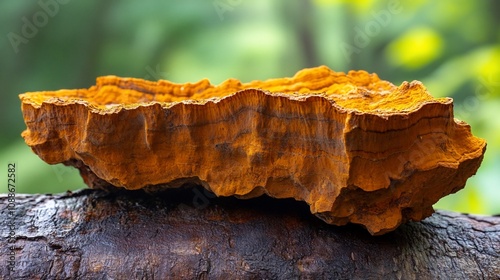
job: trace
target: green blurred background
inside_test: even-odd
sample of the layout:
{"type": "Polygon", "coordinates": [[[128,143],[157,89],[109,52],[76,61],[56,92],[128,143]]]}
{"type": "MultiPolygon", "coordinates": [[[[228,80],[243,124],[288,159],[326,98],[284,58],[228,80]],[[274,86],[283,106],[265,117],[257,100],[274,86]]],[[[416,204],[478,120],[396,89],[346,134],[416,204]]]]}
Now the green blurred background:
{"type": "Polygon", "coordinates": [[[500,108],[500,1],[443,0],[439,1],[364,1],[318,0],[314,1],[266,0],[198,0],[172,1],[159,0],[87,1],[65,0],[42,0],[38,1],[0,1],[0,69],[1,101],[0,176],[6,180],[7,162],[17,163],[17,193],[53,193],[85,187],[76,170],[59,165],[51,166],[41,161],[25,144],[20,134],[24,129],[18,94],[28,91],[53,90],[64,88],[86,88],[93,85],[97,76],[110,74],[143,78],[151,80],[166,79],[180,83],[209,78],[215,85],[232,76],[243,81],[291,76],[301,68],[326,65],[337,71],[364,69],[396,84],[406,80],[421,80],[435,97],[449,96],[454,98],[456,117],[470,123],[474,134],[488,141],[487,153],[477,175],[469,179],[465,189],[440,201],[436,207],[465,212],[488,214],[500,214],[500,119],[498,115],[500,108]]]}

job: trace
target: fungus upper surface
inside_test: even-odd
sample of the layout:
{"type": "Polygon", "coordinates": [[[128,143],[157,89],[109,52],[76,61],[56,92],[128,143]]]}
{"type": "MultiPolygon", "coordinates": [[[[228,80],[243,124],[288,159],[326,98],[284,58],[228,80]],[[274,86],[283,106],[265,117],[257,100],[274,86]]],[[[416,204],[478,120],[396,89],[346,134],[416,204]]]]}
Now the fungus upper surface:
{"type": "Polygon", "coordinates": [[[312,96],[320,96],[334,103],[343,108],[363,112],[405,112],[410,111],[427,102],[437,102],[444,103],[449,102],[448,98],[436,99],[429,95],[420,82],[405,83],[399,88],[389,82],[381,80],[376,74],[370,74],[364,71],[351,71],[347,74],[340,72],[335,72],[324,66],[316,68],[302,70],[293,77],[243,83],[234,79],[229,79],[217,86],[211,85],[207,79],[194,83],[178,84],[163,80],[155,82],[134,78],[121,78],[114,76],[98,77],[96,85],[88,89],[66,90],[39,92],[32,94],[28,93],[22,96],[23,101],[38,107],[42,102],[51,103],[73,103],[83,102],[95,108],[104,112],[117,107],[132,108],[143,105],[158,103],[165,107],[169,107],[180,102],[199,104],[203,104],[209,101],[216,102],[223,98],[233,95],[239,91],[247,89],[260,89],[270,96],[281,96],[295,100],[299,100],[312,96]]]}

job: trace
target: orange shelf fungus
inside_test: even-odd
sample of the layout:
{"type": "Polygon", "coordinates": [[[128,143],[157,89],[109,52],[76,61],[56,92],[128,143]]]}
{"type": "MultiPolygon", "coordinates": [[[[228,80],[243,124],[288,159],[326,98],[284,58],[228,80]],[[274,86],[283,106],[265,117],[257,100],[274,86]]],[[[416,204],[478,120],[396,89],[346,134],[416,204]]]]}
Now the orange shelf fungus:
{"type": "Polygon", "coordinates": [[[26,142],[38,156],[49,164],[64,163],[79,168],[85,182],[93,188],[121,187],[132,190],[144,188],[175,188],[187,182],[198,183],[219,196],[235,196],[239,198],[251,198],[265,194],[277,198],[292,198],[307,202],[312,212],[328,223],[338,225],[349,223],[362,224],[374,236],[393,230],[407,220],[422,220],[433,212],[432,205],[444,196],[460,190],[480,166],[486,147],[485,141],[472,135],[468,124],[453,118],[452,98],[432,98],[420,81],[405,82],[398,87],[364,71],[351,71],[347,74],[335,72],[323,66],[299,71],[294,77],[244,83],[230,79],[217,86],[211,85],[206,79],[196,83],[177,84],[161,80],[157,82],[111,76],[99,77],[96,85],[87,89],[65,90],[21,94],[23,116],[28,129],[21,134],[26,142]]]}

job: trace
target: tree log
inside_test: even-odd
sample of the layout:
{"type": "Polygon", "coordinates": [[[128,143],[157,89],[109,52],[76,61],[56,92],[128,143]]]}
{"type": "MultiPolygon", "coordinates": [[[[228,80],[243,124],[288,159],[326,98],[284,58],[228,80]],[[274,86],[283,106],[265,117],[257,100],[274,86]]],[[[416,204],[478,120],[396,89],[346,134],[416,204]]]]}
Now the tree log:
{"type": "Polygon", "coordinates": [[[9,215],[8,196],[1,196],[1,256],[0,279],[92,279],[348,279],[500,279],[500,217],[484,217],[441,211],[422,221],[404,224],[393,232],[380,236],[372,236],[363,228],[353,225],[339,227],[327,224],[310,214],[307,204],[288,199],[279,200],[263,197],[246,200],[231,198],[216,198],[199,186],[150,194],[140,191],[125,191],[109,192],[87,189],[72,193],[53,195],[16,195],[15,215],[9,215]],[[15,222],[14,236],[10,236],[9,224],[15,222]],[[12,255],[16,258],[12,271],[8,265],[12,255]]]}

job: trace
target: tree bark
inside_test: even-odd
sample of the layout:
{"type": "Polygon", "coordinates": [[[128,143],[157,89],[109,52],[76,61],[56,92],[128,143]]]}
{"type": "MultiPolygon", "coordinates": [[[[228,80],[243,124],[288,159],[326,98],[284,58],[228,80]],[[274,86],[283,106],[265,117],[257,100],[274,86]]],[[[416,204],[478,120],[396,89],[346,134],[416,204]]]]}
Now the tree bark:
{"type": "Polygon", "coordinates": [[[8,196],[0,196],[2,235],[0,279],[92,279],[318,279],[500,279],[500,217],[483,217],[440,211],[421,222],[407,223],[393,232],[377,237],[370,236],[363,228],[353,225],[339,227],[328,225],[309,213],[307,205],[291,200],[277,200],[267,197],[245,200],[230,198],[216,198],[199,187],[150,194],[140,191],[126,191],[108,192],[88,189],[72,193],[53,195],[16,195],[15,215],[9,215],[8,196]],[[15,265],[12,272],[6,264],[14,253],[15,265]],[[12,220],[15,224],[14,235],[9,237],[9,224],[12,220]]]}

